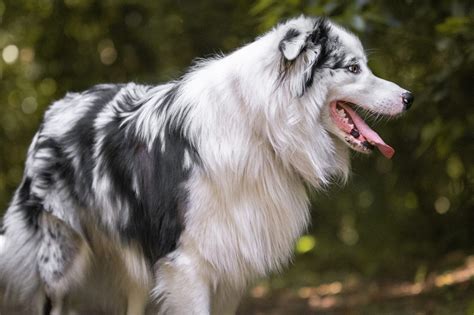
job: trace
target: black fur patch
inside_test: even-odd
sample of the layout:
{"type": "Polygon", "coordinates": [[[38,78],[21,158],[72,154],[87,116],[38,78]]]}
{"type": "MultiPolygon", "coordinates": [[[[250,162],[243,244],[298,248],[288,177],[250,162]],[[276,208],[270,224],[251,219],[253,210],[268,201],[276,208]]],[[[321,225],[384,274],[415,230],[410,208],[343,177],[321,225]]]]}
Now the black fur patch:
{"type": "Polygon", "coordinates": [[[311,86],[313,82],[315,73],[317,69],[322,67],[328,60],[330,56],[331,52],[330,48],[328,44],[329,38],[330,26],[328,20],[324,18],[320,18],[316,20],[313,31],[309,37],[309,40],[316,46],[320,48],[319,54],[316,60],[313,64],[311,69],[311,73],[305,83],[306,88],[311,86]]]}
{"type": "MultiPolygon", "coordinates": [[[[89,109],[82,118],[78,120],[76,124],[60,141],[62,146],[66,147],[73,146],[77,147],[77,151],[80,167],[76,169],[74,174],[63,174],[72,176],[70,178],[75,180],[69,182],[71,185],[70,190],[77,198],[81,205],[90,206],[90,201],[93,195],[92,188],[93,176],[92,172],[95,165],[93,158],[93,150],[96,139],[96,131],[94,127],[95,120],[99,114],[120,90],[124,85],[112,85],[98,85],[83,93],[85,95],[92,94],[96,97],[92,102],[89,109]]],[[[75,104],[71,104],[73,107],[75,104]]]]}
{"type": "MultiPolygon", "coordinates": [[[[49,149],[50,155],[46,160],[45,166],[40,170],[38,170],[37,181],[37,185],[41,186],[41,188],[45,190],[54,185],[56,180],[59,178],[63,179],[70,187],[74,182],[74,169],[71,161],[67,158],[61,145],[57,140],[50,138],[45,138],[41,137],[37,145],[36,150],[49,149]]],[[[74,191],[71,186],[71,192],[75,192],[74,191]]]]}
{"type": "MultiPolygon", "coordinates": [[[[50,190],[55,184],[58,178],[62,178],[67,183],[72,181],[74,171],[70,163],[64,155],[58,142],[50,138],[39,137],[35,150],[48,150],[49,156],[40,157],[35,157],[35,159],[41,159],[44,166],[40,169],[36,169],[35,180],[34,184],[36,188],[46,191],[50,190]]],[[[34,228],[38,229],[38,219],[41,213],[50,210],[44,208],[43,200],[32,192],[32,178],[27,176],[23,180],[17,192],[17,209],[23,213],[27,223],[34,228]]]]}
{"type": "Polygon", "coordinates": [[[43,206],[42,201],[36,196],[32,194],[31,189],[32,178],[26,176],[23,180],[17,192],[17,208],[23,215],[28,225],[32,226],[36,231],[38,228],[38,219],[40,215],[43,210],[43,206]]]}
{"type": "MultiPolygon", "coordinates": [[[[183,169],[183,165],[185,150],[189,152],[191,158],[195,157],[195,152],[188,140],[184,137],[180,125],[172,125],[166,122],[163,143],[157,135],[150,149],[134,132],[133,122],[124,125],[121,117],[117,117],[105,126],[103,131],[106,136],[100,153],[106,166],[102,170],[104,176],[110,176],[112,185],[117,195],[127,203],[130,209],[130,214],[126,226],[118,226],[125,241],[133,241],[141,245],[145,255],[151,264],[176,248],[178,239],[182,230],[182,218],[186,200],[186,191],[182,186],[188,177],[190,171],[183,169]],[[133,187],[134,177],[136,181],[136,192],[133,187]],[[166,149],[161,151],[162,144],[166,149]]],[[[157,105],[157,111],[168,111],[174,100],[176,89],[171,89],[164,97],[163,101],[157,105]]]]}
{"type": "MultiPolygon", "coordinates": [[[[32,193],[32,186],[47,192],[52,189],[66,189],[70,196],[90,215],[97,216],[93,211],[101,211],[96,202],[98,192],[93,191],[94,169],[100,159],[99,176],[108,176],[111,184],[110,198],[119,199],[129,210],[129,218],[120,218],[115,229],[121,236],[124,242],[132,242],[141,246],[146,257],[151,264],[176,248],[178,240],[183,228],[183,218],[187,200],[187,194],[184,184],[189,176],[190,169],[184,168],[185,154],[189,154],[191,164],[199,162],[198,154],[184,135],[182,128],[183,120],[165,119],[163,138],[157,134],[152,143],[147,143],[136,134],[137,122],[133,119],[124,121],[124,116],[140,110],[144,104],[144,99],[138,99],[133,92],[127,94],[126,86],[118,85],[99,85],[81,94],[94,97],[88,103],[76,103],[76,98],[66,98],[64,106],[89,106],[84,114],[68,132],[58,137],[52,138],[39,132],[38,140],[34,148],[35,152],[42,151],[41,158],[41,169],[35,169],[34,184],[31,177],[25,177],[17,192],[18,209],[24,213],[26,222],[38,229],[38,218],[42,211],[51,211],[44,208],[43,201],[32,193]],[[111,120],[98,130],[95,123],[100,114],[106,110],[111,120]],[[98,152],[94,152],[94,148],[100,138],[102,142],[98,152]],[[105,106],[112,101],[116,102],[112,108],[105,106]],[[123,89],[119,98],[113,98],[123,89]]],[[[169,113],[175,102],[178,84],[167,92],[157,104],[155,114],[169,117],[169,113]]],[[[179,116],[185,118],[186,112],[179,116]]]]}
{"type": "Polygon", "coordinates": [[[52,311],[52,301],[47,295],[46,298],[45,302],[43,306],[43,315],[50,315],[52,311]]]}
{"type": "MultiPolygon", "coordinates": [[[[332,55],[335,52],[333,42],[337,42],[337,38],[330,38],[330,31],[331,27],[329,21],[325,18],[317,18],[314,23],[313,32],[307,36],[306,45],[302,51],[306,49],[312,49],[311,46],[315,46],[319,54],[314,62],[311,66],[310,74],[303,83],[302,94],[303,95],[305,90],[312,85],[316,73],[318,69],[325,68],[332,59],[332,55]]],[[[285,78],[287,74],[291,70],[294,60],[290,61],[283,57],[280,66],[278,81],[281,83],[285,78]]],[[[291,28],[285,35],[279,46],[281,52],[284,48],[285,42],[295,37],[301,35],[299,31],[291,28]]]]}
{"type": "Polygon", "coordinates": [[[294,29],[289,29],[279,44],[279,49],[282,54],[284,53],[285,45],[294,38],[300,35],[300,33],[298,30],[294,29]]]}
{"type": "Polygon", "coordinates": [[[292,39],[300,35],[300,32],[298,30],[294,29],[290,29],[285,35],[283,39],[283,41],[287,41],[292,39]]]}

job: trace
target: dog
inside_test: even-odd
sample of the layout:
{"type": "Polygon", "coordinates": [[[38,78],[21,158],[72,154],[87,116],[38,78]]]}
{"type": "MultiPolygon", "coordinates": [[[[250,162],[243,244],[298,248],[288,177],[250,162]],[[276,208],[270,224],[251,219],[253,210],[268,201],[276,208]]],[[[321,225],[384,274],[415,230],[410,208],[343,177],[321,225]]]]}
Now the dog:
{"type": "Polygon", "coordinates": [[[113,286],[125,296],[124,306],[128,315],[144,314],[147,303],[154,303],[162,314],[234,314],[245,290],[258,279],[279,271],[290,263],[295,243],[308,226],[310,216],[307,186],[322,190],[334,181],[346,182],[350,171],[350,149],[368,154],[376,148],[389,159],[395,152],[358,114],[361,110],[375,115],[398,116],[412,106],[413,94],[395,84],[377,77],[369,70],[363,47],[356,36],[327,19],[301,16],[281,23],[254,41],[229,54],[197,62],[179,80],[156,86],[139,85],[134,83],[98,85],[82,93],[70,93],[49,107],[29,149],[23,178],[4,217],[0,261],[0,279],[6,283],[9,296],[26,301],[36,313],[63,314],[67,306],[64,302],[74,287],[87,286],[86,280],[92,266],[106,266],[107,277],[118,279],[113,286]]]}

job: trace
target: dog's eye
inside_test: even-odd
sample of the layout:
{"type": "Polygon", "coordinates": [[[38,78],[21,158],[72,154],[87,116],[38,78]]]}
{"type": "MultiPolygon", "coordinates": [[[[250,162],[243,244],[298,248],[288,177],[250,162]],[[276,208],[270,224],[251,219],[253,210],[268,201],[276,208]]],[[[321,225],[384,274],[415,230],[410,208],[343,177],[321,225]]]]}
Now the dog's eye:
{"type": "Polygon", "coordinates": [[[352,64],[347,67],[348,68],[346,69],[352,73],[357,74],[361,72],[361,69],[359,65],[357,64],[352,64]]]}

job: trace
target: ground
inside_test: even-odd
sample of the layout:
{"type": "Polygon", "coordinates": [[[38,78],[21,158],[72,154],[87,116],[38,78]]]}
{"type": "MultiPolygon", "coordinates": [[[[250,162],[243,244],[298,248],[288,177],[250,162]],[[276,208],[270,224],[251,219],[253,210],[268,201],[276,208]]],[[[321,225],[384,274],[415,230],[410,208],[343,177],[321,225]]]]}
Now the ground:
{"type": "MultiPolygon", "coordinates": [[[[263,285],[258,285],[251,289],[249,295],[242,302],[237,315],[277,315],[300,314],[338,315],[474,315],[474,255],[465,259],[464,264],[451,269],[432,273],[425,277],[422,281],[414,282],[373,282],[353,279],[343,282],[335,282],[322,284],[314,287],[302,287],[293,290],[289,289],[271,290],[263,285]]],[[[74,314],[100,315],[111,314],[106,311],[97,311],[89,304],[83,306],[79,303],[74,314]]],[[[0,315],[22,315],[27,313],[20,311],[20,307],[3,308],[0,299],[0,315]]]]}
{"type": "Polygon", "coordinates": [[[384,283],[357,281],[349,281],[345,283],[337,282],[320,285],[316,287],[305,287],[294,290],[285,289],[274,292],[269,291],[263,286],[256,286],[242,304],[238,314],[252,314],[281,315],[285,314],[352,315],[364,314],[407,315],[415,314],[420,315],[474,315],[474,257],[468,257],[463,265],[450,270],[429,275],[424,280],[415,283],[403,282],[398,283],[394,282],[384,283]]]}

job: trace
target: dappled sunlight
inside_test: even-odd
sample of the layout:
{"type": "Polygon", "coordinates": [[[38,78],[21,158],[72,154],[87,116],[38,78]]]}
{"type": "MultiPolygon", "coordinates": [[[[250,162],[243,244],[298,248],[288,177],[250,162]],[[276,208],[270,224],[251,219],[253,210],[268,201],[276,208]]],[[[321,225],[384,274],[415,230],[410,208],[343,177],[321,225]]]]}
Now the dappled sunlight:
{"type": "Polygon", "coordinates": [[[324,284],[314,288],[308,296],[308,304],[311,308],[318,309],[326,309],[336,307],[344,307],[367,303],[374,300],[401,298],[405,297],[414,296],[434,290],[441,287],[456,285],[474,280],[474,256],[469,256],[464,265],[456,269],[438,274],[429,275],[425,281],[417,283],[412,283],[406,282],[395,284],[384,285],[370,284],[361,284],[357,287],[351,286],[350,290],[340,283],[324,284]],[[351,292],[344,296],[342,295],[346,290],[351,292]],[[339,289],[337,290],[327,290],[332,287],[339,289]],[[333,296],[341,293],[341,296],[333,296]]]}
{"type": "MultiPolygon", "coordinates": [[[[305,303],[308,308],[314,310],[327,310],[345,308],[351,308],[376,302],[380,302],[388,300],[407,298],[430,293],[445,287],[460,285],[464,283],[468,283],[474,281],[474,256],[468,256],[463,265],[448,271],[429,274],[424,281],[410,283],[410,282],[372,283],[350,280],[346,282],[342,282],[338,281],[319,285],[314,287],[302,287],[295,291],[288,290],[278,291],[274,293],[273,300],[278,302],[282,296],[286,303],[305,303]]],[[[258,285],[252,289],[251,297],[255,299],[265,299],[272,296],[267,285],[258,285]]],[[[275,305],[276,310],[282,305],[275,305]]]]}

